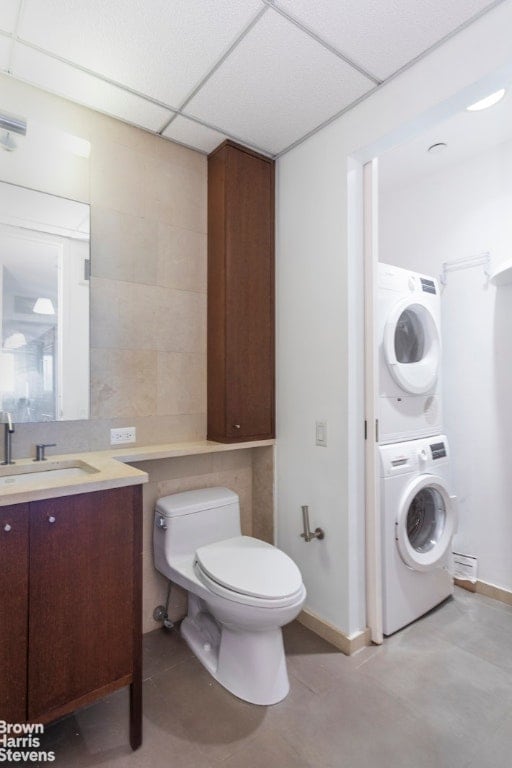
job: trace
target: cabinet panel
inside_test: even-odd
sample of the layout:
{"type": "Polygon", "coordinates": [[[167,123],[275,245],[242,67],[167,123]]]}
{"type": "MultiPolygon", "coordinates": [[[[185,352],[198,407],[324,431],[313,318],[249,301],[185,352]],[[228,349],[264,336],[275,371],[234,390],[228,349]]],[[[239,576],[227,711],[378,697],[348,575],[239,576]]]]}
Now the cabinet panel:
{"type": "Polygon", "coordinates": [[[227,228],[226,261],[228,291],[226,299],[226,312],[228,320],[226,327],[227,351],[226,360],[227,396],[226,430],[229,437],[267,436],[273,432],[273,340],[274,334],[273,311],[273,274],[274,268],[272,255],[273,233],[273,166],[267,161],[230,147],[228,153],[227,192],[226,196],[231,225],[227,228]]]}
{"type": "Polygon", "coordinates": [[[0,719],[10,722],[23,722],[26,717],[26,683],[28,576],[28,505],[0,507],[0,719]]]}
{"type": "Polygon", "coordinates": [[[35,720],[65,705],[132,673],[134,640],[134,602],[138,604],[134,578],[134,536],[135,492],[133,488],[122,488],[31,503],[30,554],[29,692],[28,717],[35,720]]]}
{"type": "Polygon", "coordinates": [[[228,141],[209,157],[208,322],[208,438],[221,441],[231,441],[274,437],[274,166],[272,161],[228,141]]]}

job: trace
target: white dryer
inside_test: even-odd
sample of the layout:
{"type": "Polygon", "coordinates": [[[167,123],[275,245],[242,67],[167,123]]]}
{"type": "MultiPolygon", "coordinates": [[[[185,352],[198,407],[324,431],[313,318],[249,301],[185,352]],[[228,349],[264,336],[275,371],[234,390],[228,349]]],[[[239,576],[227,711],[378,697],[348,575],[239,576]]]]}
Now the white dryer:
{"type": "Polygon", "coordinates": [[[386,264],[378,263],[378,276],[377,340],[379,347],[379,441],[382,445],[442,433],[442,423],[440,389],[441,339],[440,325],[441,313],[439,286],[435,278],[386,264]]]}
{"type": "Polygon", "coordinates": [[[383,619],[383,633],[389,635],[415,620],[453,594],[453,580],[448,570],[452,547],[452,540],[457,528],[457,512],[456,497],[451,494],[450,483],[449,449],[446,437],[442,435],[380,447],[382,551],[383,619]]]}

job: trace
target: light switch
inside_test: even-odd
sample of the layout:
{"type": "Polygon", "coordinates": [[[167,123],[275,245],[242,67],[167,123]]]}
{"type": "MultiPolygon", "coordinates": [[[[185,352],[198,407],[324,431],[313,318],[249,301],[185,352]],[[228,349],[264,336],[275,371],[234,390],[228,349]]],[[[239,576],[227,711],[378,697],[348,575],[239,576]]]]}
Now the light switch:
{"type": "Polygon", "coordinates": [[[316,421],[316,445],[318,446],[327,447],[327,423],[324,421],[316,421]]]}

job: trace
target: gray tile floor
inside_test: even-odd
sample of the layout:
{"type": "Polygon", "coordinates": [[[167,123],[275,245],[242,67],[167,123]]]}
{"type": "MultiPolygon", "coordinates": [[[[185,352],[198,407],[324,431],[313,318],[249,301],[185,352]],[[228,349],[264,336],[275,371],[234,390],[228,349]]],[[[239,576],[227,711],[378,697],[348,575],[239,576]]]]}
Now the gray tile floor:
{"type": "Polygon", "coordinates": [[[144,743],[135,754],[127,748],[128,698],[124,690],[49,727],[41,747],[56,750],[56,765],[64,768],[94,766],[150,768],[318,768],[512,768],[512,607],[457,589],[455,598],[377,647],[366,648],[348,659],[296,622],[284,630],[292,692],[284,702],[269,708],[253,706],[234,698],[209,677],[175,632],[157,631],[145,636],[144,743]]]}

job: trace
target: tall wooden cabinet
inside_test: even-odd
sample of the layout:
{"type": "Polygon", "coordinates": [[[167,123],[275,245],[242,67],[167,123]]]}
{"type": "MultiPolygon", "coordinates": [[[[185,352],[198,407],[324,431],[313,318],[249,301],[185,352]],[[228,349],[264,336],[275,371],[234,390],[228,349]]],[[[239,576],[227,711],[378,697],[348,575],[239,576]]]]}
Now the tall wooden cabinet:
{"type": "Polygon", "coordinates": [[[131,685],[130,740],[134,749],[141,744],[142,687],[141,652],[141,486],[129,486],[0,508],[0,718],[9,722],[50,722],[121,687],[131,685]]]}
{"type": "Polygon", "coordinates": [[[208,438],[220,442],[231,442],[271,438],[275,435],[274,396],[274,164],[270,159],[227,140],[208,157],[208,438]]]}

